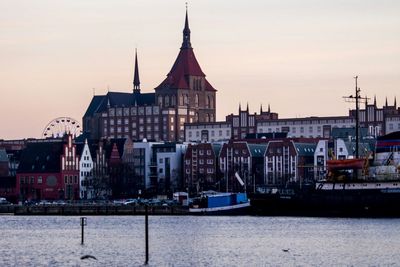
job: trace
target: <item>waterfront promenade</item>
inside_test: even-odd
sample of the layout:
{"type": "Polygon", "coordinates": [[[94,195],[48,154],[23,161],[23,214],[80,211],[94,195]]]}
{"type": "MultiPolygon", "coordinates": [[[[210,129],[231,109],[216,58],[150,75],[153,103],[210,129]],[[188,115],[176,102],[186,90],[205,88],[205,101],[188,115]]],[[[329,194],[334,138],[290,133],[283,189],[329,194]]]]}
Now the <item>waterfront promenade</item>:
{"type": "MultiPolygon", "coordinates": [[[[145,215],[145,205],[125,205],[103,204],[69,204],[67,205],[0,205],[0,214],[29,215],[145,215]]],[[[189,211],[187,206],[174,205],[170,206],[161,206],[152,206],[148,207],[148,213],[151,215],[187,215],[189,211]]]]}

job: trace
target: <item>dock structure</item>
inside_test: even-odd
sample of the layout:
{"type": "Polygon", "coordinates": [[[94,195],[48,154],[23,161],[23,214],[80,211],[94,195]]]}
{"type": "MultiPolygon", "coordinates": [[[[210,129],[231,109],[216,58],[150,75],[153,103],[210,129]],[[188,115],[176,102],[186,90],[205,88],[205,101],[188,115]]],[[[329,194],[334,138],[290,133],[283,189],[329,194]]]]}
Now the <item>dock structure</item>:
{"type": "MultiPolygon", "coordinates": [[[[22,205],[4,205],[0,206],[0,214],[27,215],[71,215],[69,216],[78,215],[145,215],[145,206],[115,205],[78,205],[65,205],[61,206],[51,205],[34,205],[30,206],[22,205]]],[[[148,209],[149,215],[187,215],[189,212],[188,208],[183,206],[153,206],[148,209]]]]}

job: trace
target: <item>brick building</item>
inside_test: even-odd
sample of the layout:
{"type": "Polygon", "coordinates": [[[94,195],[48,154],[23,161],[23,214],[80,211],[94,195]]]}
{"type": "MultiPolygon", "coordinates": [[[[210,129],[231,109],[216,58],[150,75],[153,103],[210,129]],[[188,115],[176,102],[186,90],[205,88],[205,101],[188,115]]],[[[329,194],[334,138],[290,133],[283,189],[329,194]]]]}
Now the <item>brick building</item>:
{"type": "Polygon", "coordinates": [[[79,199],[79,157],[76,152],[76,146],[72,141],[72,136],[68,135],[61,139],[52,139],[38,140],[28,143],[21,156],[19,167],[17,171],[16,182],[16,190],[19,195],[20,200],[32,199],[36,200],[45,199],[53,200],[60,199],[79,199]]]}
{"type": "Polygon", "coordinates": [[[135,141],[145,139],[159,141],[184,141],[184,123],[189,122],[214,122],[216,109],[216,91],[208,81],[196,58],[191,45],[189,24],[188,17],[186,12],[182,46],[174,63],[166,78],[155,88],[155,93],[141,93],[137,56],[135,56],[135,68],[132,93],[114,92],[109,92],[105,95],[94,96],[83,118],[83,125],[84,133],[88,134],[90,139],[111,138],[130,138],[135,141]]]}
{"type": "Polygon", "coordinates": [[[189,144],[186,151],[184,158],[184,188],[188,188],[192,191],[202,191],[212,189],[216,189],[220,190],[220,184],[216,185],[219,181],[218,173],[218,159],[221,146],[220,144],[202,143],[197,144],[189,144]]]}

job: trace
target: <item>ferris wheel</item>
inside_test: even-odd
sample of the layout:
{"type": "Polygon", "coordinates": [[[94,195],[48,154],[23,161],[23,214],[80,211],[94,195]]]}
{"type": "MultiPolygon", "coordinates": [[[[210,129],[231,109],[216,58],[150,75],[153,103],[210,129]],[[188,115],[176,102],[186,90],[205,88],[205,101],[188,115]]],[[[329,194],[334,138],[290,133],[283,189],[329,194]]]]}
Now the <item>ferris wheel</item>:
{"type": "Polygon", "coordinates": [[[72,134],[75,138],[75,136],[79,136],[82,132],[81,127],[78,122],[78,121],[72,118],[68,117],[60,117],[55,119],[54,119],[48,123],[44,129],[42,134],[43,138],[53,137],[54,138],[63,137],[65,133],[66,134],[72,134]]]}

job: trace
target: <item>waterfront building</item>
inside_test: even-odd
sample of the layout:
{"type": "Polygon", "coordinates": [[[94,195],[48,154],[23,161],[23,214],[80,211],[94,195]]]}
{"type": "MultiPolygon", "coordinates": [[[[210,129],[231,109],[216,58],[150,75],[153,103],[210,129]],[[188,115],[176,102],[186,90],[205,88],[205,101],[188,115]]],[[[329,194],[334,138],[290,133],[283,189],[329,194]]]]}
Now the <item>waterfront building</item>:
{"type": "Polygon", "coordinates": [[[259,181],[264,175],[260,169],[263,165],[260,161],[260,157],[263,157],[266,144],[250,144],[245,141],[235,141],[231,140],[230,142],[223,144],[219,158],[219,168],[223,175],[223,182],[225,183],[222,188],[227,188],[227,191],[237,192],[246,190],[254,187],[255,180],[259,181]],[[242,185],[237,176],[238,175],[244,184],[242,185]],[[258,177],[253,176],[258,173],[258,177]]]}
{"type": "Polygon", "coordinates": [[[9,160],[5,149],[1,149],[0,147],[0,176],[8,176],[9,174],[9,160]]]}
{"type": "Polygon", "coordinates": [[[158,195],[172,195],[172,193],[182,188],[182,166],[183,156],[185,152],[187,146],[186,144],[172,143],[166,143],[162,144],[154,144],[152,147],[152,161],[150,166],[151,170],[151,178],[153,182],[152,186],[155,188],[158,195]]]}
{"type": "Polygon", "coordinates": [[[132,93],[116,92],[109,92],[105,95],[98,95],[94,96],[83,118],[83,130],[91,139],[114,138],[130,138],[135,141],[144,139],[158,141],[184,141],[184,124],[188,122],[214,122],[216,109],[216,89],[209,83],[194,54],[190,38],[191,34],[187,12],[186,13],[182,46],[174,63],[166,78],[156,87],[154,93],[141,93],[138,65],[137,54],[135,54],[135,67],[132,93]]]}
{"type": "Polygon", "coordinates": [[[21,200],[32,199],[38,200],[43,199],[79,199],[79,157],[76,152],[76,146],[73,142],[71,135],[67,135],[60,139],[47,139],[28,142],[26,147],[22,152],[19,167],[17,171],[16,182],[16,190],[21,200]]]}
{"type": "Polygon", "coordinates": [[[93,161],[90,149],[88,143],[87,139],[86,139],[84,144],[82,145],[77,145],[77,152],[79,156],[80,154],[79,170],[79,174],[80,194],[79,192],[80,199],[92,199],[94,198],[94,194],[93,190],[90,190],[89,187],[93,183],[92,178],[93,180],[93,161]]]}
{"type": "Polygon", "coordinates": [[[316,146],[315,141],[310,143],[298,142],[293,139],[284,139],[280,140],[275,140],[268,142],[265,154],[265,186],[284,186],[290,183],[303,182],[307,180],[313,180],[314,174],[314,157],[316,146]]]}
{"type": "MultiPolygon", "coordinates": [[[[350,110],[348,116],[332,116],[318,117],[318,116],[298,118],[278,118],[278,113],[272,113],[269,107],[267,112],[260,110],[260,114],[250,114],[247,106],[246,110],[242,110],[239,106],[239,111],[237,115],[229,114],[224,121],[210,123],[202,122],[185,124],[185,141],[192,142],[220,141],[229,139],[242,140],[250,135],[268,133],[286,133],[288,138],[335,138],[335,132],[339,129],[348,129],[355,128],[355,110],[350,110]]],[[[360,109],[359,117],[362,136],[372,138],[396,131],[400,131],[400,108],[398,108],[395,100],[394,105],[390,107],[387,103],[382,108],[378,108],[375,99],[374,104],[366,104],[364,109],[360,109]]]]}
{"type": "Polygon", "coordinates": [[[188,146],[184,158],[184,188],[187,188],[191,191],[203,191],[212,189],[215,190],[221,190],[220,177],[218,177],[218,160],[219,155],[222,145],[218,143],[200,143],[198,144],[188,144],[188,146]]]}

